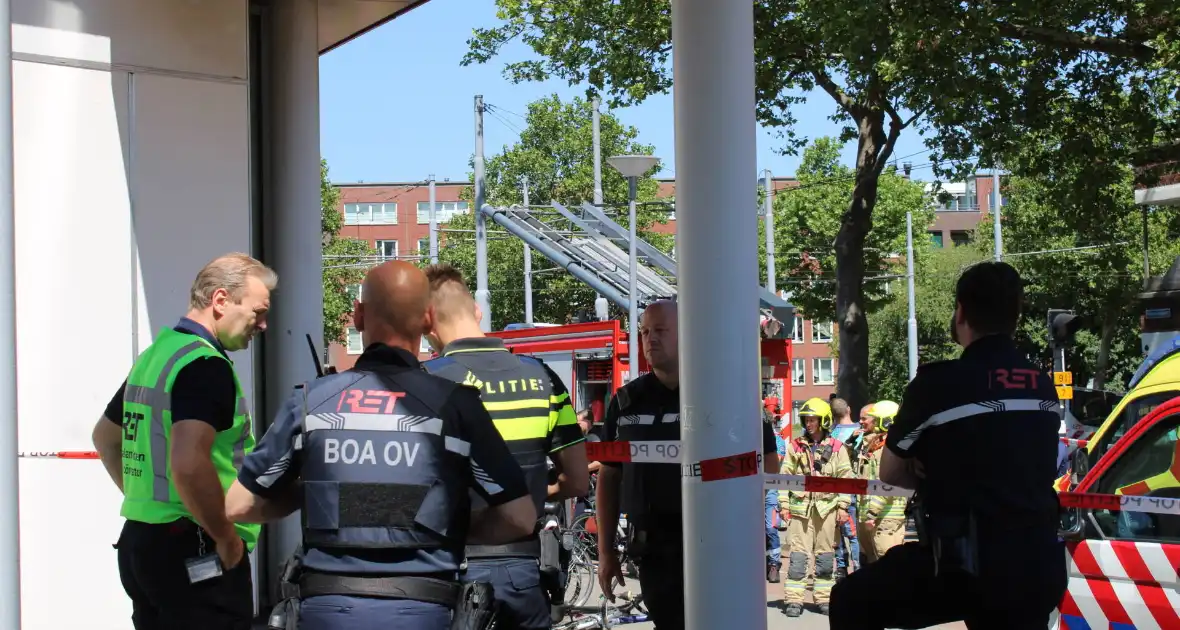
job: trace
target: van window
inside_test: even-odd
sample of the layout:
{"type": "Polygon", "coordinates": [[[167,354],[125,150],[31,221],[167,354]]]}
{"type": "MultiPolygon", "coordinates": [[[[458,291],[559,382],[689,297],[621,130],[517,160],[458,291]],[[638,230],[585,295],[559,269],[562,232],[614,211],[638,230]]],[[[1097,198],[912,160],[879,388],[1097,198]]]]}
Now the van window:
{"type": "MultiPolygon", "coordinates": [[[[1157,498],[1180,499],[1180,480],[1175,479],[1171,472],[1180,454],[1180,413],[1162,421],[1135,442],[1102,477],[1095,486],[1095,492],[1103,494],[1115,494],[1118,490],[1155,478],[1156,489],[1145,492],[1137,491],[1134,495],[1157,498]]],[[[1180,542],[1180,515],[1095,510],[1093,514],[1104,535],[1111,538],[1161,542],[1180,542]]]]}
{"type": "Polygon", "coordinates": [[[1096,464],[1101,457],[1106,453],[1113,444],[1158,406],[1180,395],[1180,391],[1173,390],[1145,395],[1130,401],[1123,409],[1112,428],[1101,438],[1101,442],[1092,452],[1091,465],[1096,464]]]}

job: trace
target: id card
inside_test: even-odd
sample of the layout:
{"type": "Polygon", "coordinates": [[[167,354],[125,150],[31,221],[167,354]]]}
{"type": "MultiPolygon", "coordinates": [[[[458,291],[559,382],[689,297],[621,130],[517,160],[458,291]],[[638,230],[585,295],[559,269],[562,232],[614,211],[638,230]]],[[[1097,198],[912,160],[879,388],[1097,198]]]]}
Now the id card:
{"type": "Polygon", "coordinates": [[[214,553],[195,558],[191,558],[185,561],[187,571],[190,584],[194,584],[221,576],[223,572],[219,556],[214,553]]]}

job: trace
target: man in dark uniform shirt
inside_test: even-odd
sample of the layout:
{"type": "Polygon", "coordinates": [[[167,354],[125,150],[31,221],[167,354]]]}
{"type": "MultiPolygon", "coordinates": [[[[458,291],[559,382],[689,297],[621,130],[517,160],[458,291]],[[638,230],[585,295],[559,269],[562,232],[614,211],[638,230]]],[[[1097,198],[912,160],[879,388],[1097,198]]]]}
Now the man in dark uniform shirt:
{"type": "MultiPolygon", "coordinates": [[[[628,552],[638,566],[643,599],[657,630],[679,630],[684,628],[684,586],[681,472],[678,465],[666,463],[642,464],[603,463],[597,484],[596,500],[599,553],[598,579],[603,592],[613,601],[613,580],[624,583],[616,548],[619,513],[627,513],[631,530],[628,552]]],[[[652,370],[619,389],[608,406],[604,423],[604,441],[680,441],[680,400],[678,366],[677,305],[674,301],[662,300],[649,305],[642,314],[640,326],[643,353],[652,370]]],[[[762,422],[765,472],[777,473],[777,450],[772,427],[762,422]]]]}
{"type": "Polygon", "coordinates": [[[1055,479],[1059,429],[1058,403],[1051,377],[1038,369],[1016,347],[1013,337],[1019,318],[1023,294],[1020,275],[1007,263],[985,262],[966,269],[957,283],[952,335],[964,349],[960,359],[923,365],[908,386],[882,456],[880,478],[887,483],[916,490],[913,507],[921,540],[892,548],[884,557],[836,584],[830,610],[832,629],[920,628],[964,619],[970,628],[1044,628],[1066,589],[1066,554],[1057,534],[1059,503],[1051,485],[1055,479]]]}

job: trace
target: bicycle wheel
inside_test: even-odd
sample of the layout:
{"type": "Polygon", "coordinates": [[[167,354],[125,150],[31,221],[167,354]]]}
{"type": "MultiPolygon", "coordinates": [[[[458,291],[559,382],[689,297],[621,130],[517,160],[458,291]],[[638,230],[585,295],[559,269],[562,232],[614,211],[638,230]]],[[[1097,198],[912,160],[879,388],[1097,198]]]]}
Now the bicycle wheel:
{"type": "Polygon", "coordinates": [[[596,569],[594,563],[587,555],[584,549],[579,546],[571,551],[570,561],[567,567],[567,580],[564,595],[564,601],[567,606],[584,606],[589,600],[593,593],[596,580],[596,569]]]}

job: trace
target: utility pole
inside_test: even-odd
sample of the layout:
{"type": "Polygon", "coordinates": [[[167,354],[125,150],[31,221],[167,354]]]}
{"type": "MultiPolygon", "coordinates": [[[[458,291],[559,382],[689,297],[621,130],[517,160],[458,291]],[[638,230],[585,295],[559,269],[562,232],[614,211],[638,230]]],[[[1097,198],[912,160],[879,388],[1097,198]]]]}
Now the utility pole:
{"type": "MultiPolygon", "coordinates": [[[[14,173],[12,64],[6,61],[0,68],[0,250],[4,259],[0,269],[0,397],[0,518],[0,557],[5,559],[0,573],[0,627],[21,629],[21,599],[20,570],[18,430],[15,271],[14,173]]],[[[12,50],[11,27],[11,0],[0,0],[0,47],[5,59],[11,59],[12,50]]]]}
{"type": "MultiPolygon", "coordinates": [[[[602,172],[601,167],[600,116],[600,98],[596,95],[592,100],[592,133],[593,155],[593,171],[594,183],[593,202],[595,206],[601,209],[603,204],[602,172]]],[[[596,318],[600,321],[605,321],[609,315],[607,299],[600,294],[596,292],[595,307],[596,318]]]]}
{"type": "Polygon", "coordinates": [[[685,630],[715,630],[719,628],[767,630],[764,531],[761,508],[765,501],[761,459],[762,447],[757,389],[760,378],[758,366],[750,359],[758,355],[759,288],[742,265],[719,265],[711,254],[721,242],[729,251],[754,252],[758,245],[757,226],[748,213],[757,207],[756,188],[750,186],[750,175],[757,173],[756,153],[754,11],[749,0],[677,0],[671,3],[677,216],[678,281],[681,415],[685,630]],[[735,475],[719,481],[704,480],[701,462],[723,458],[735,475]]]}
{"type": "Polygon", "coordinates": [[[430,174],[428,179],[429,185],[429,252],[431,264],[438,264],[438,247],[437,232],[435,174],[430,174]]]}
{"type": "Polygon", "coordinates": [[[487,240],[486,217],[482,210],[486,193],[484,154],[484,123],[483,116],[485,108],[482,95],[475,95],[475,140],[474,169],[474,188],[477,279],[476,301],[482,313],[480,324],[481,332],[491,332],[491,309],[487,273],[487,240]]]}
{"type": "Polygon", "coordinates": [[[906,219],[907,232],[906,236],[907,260],[908,316],[908,342],[909,376],[911,380],[915,378],[918,365],[917,327],[915,301],[913,236],[912,227],[912,213],[907,212],[906,219]]]}
{"type": "MultiPolygon", "coordinates": [[[[524,245],[524,270],[525,292],[525,323],[529,325],[533,325],[533,307],[531,257],[531,248],[526,242],[524,245]]],[[[522,186],[523,204],[527,210],[529,203],[528,175],[522,176],[522,186]]]]}
{"type": "Polygon", "coordinates": [[[766,246],[766,270],[767,274],[766,285],[767,290],[772,294],[776,293],[775,280],[775,255],[774,232],[773,199],[773,184],[771,171],[767,168],[764,172],[764,189],[765,197],[764,204],[765,208],[764,217],[765,240],[766,246]]]}
{"type": "Polygon", "coordinates": [[[1001,200],[1000,185],[1000,176],[999,172],[1001,167],[998,162],[996,166],[993,170],[993,206],[992,211],[993,215],[994,243],[995,248],[994,252],[995,262],[1001,261],[1002,255],[1002,231],[1000,217],[1001,200]]]}

